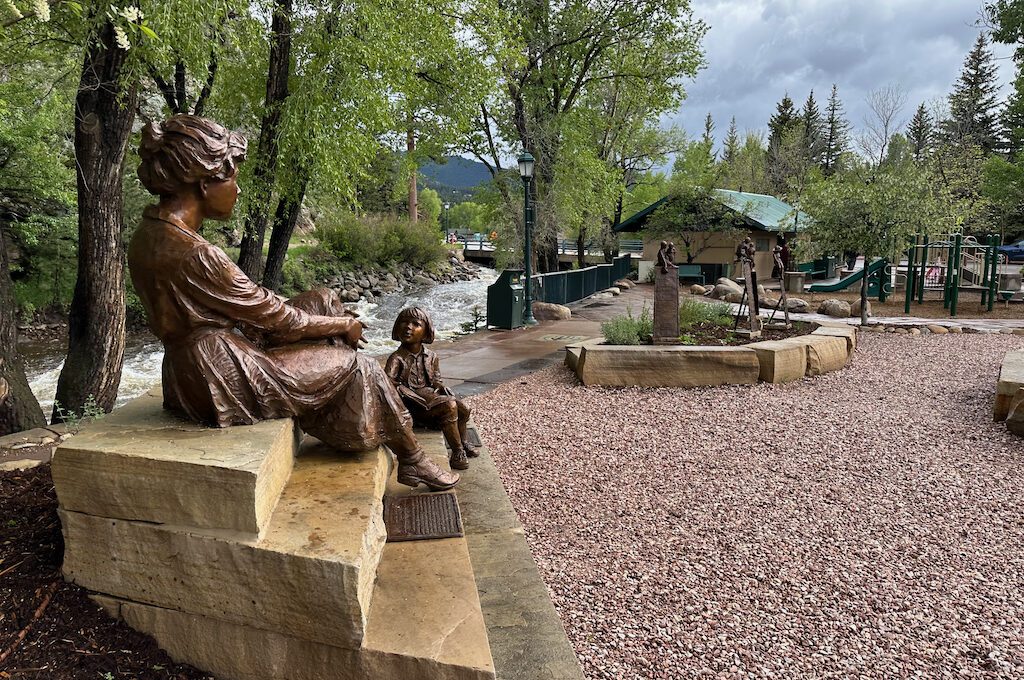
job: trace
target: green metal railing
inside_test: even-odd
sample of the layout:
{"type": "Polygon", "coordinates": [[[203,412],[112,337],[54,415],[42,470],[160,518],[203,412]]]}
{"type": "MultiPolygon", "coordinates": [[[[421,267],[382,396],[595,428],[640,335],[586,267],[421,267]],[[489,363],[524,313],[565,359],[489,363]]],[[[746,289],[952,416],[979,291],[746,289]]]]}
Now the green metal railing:
{"type": "Polygon", "coordinates": [[[612,286],[613,282],[628,275],[630,271],[631,263],[630,255],[626,254],[614,259],[610,264],[596,265],[580,269],[533,275],[534,299],[545,302],[560,304],[566,304],[580,300],[612,286]]]}

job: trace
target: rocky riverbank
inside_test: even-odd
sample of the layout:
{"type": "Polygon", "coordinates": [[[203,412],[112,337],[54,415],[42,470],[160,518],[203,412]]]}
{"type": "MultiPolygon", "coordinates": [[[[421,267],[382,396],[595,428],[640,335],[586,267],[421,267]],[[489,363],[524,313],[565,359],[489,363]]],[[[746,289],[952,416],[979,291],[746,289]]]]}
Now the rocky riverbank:
{"type": "Polygon", "coordinates": [[[361,299],[372,302],[384,295],[408,288],[425,288],[440,284],[474,280],[480,276],[480,267],[473,263],[462,261],[453,256],[447,262],[438,264],[433,269],[419,269],[403,263],[394,263],[382,266],[357,267],[352,270],[334,276],[325,281],[325,285],[337,290],[342,300],[346,302],[356,302],[361,299]]]}

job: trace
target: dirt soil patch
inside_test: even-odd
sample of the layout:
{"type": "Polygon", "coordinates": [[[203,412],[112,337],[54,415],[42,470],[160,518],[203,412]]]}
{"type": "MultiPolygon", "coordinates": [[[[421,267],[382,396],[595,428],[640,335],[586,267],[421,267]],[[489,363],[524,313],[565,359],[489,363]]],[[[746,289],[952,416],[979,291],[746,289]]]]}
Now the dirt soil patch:
{"type": "MultiPolygon", "coordinates": [[[[760,337],[752,340],[736,332],[732,325],[724,326],[707,322],[701,322],[681,330],[681,337],[685,345],[739,346],[767,340],[779,340],[808,334],[815,328],[815,324],[800,322],[793,322],[791,329],[763,329],[760,337]]],[[[743,329],[745,320],[741,320],[738,329],[743,329]]]]}
{"type": "Polygon", "coordinates": [[[0,473],[0,678],[6,679],[91,680],[135,679],[140,680],[213,680],[212,676],[185,665],[176,664],[148,637],[109,617],[89,599],[84,589],[64,581],[61,575],[63,543],[57,511],[57,502],[48,463],[30,470],[0,473]]]}
{"type": "MultiPolygon", "coordinates": [[[[997,298],[990,313],[980,303],[980,293],[961,291],[958,302],[957,317],[975,319],[1024,319],[1024,305],[1018,302],[1007,305],[997,298]]],[[[928,290],[923,303],[912,302],[910,316],[926,318],[945,319],[951,318],[948,310],[943,307],[941,293],[928,290]]],[[[897,317],[908,316],[904,309],[904,295],[902,291],[888,297],[886,303],[879,302],[877,298],[870,298],[872,315],[880,317],[897,317]]],[[[838,299],[852,303],[859,299],[859,291],[849,290],[831,293],[816,293],[790,294],[791,297],[798,297],[807,301],[812,312],[816,311],[820,302],[830,299],[838,299]]]]}

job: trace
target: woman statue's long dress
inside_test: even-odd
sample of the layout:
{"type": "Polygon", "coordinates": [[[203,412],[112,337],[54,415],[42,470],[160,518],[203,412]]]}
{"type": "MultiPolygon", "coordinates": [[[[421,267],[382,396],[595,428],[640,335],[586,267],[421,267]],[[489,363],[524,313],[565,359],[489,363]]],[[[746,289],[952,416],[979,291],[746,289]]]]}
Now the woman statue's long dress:
{"type": "Polygon", "coordinates": [[[221,250],[198,234],[204,219],[228,219],[239,193],[235,182],[238,163],[244,160],[246,140],[210,120],[181,114],[159,124],[151,123],[143,130],[139,178],[150,192],[160,197],[159,203],[146,209],[142,222],[129,242],[128,259],[133,283],[147,313],[150,329],[164,344],[163,387],[165,407],[200,422],[219,427],[254,423],[267,418],[296,417],[302,430],[343,451],[363,451],[385,443],[399,460],[398,481],[413,486],[423,483],[435,491],[452,487],[459,477],[426,459],[413,434],[411,418],[390,380],[376,361],[357,352],[365,326],[344,309],[334,292],[323,288],[286,301],[252,282],[221,250]]]}

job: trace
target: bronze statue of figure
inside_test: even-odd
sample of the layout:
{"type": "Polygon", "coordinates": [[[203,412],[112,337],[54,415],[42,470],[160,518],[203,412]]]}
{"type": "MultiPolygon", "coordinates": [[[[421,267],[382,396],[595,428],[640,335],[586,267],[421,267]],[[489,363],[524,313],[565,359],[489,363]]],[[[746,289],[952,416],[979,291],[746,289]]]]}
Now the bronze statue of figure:
{"type": "Polygon", "coordinates": [[[674,260],[676,252],[673,242],[661,241],[656,263],[661,270],[663,274],[667,274],[669,266],[675,266],[674,260]]]}
{"type": "Polygon", "coordinates": [[[451,468],[461,470],[469,468],[468,458],[479,455],[475,448],[466,440],[467,426],[471,410],[446,387],[441,378],[439,356],[424,346],[433,343],[435,335],[433,325],[427,313],[419,307],[411,307],[400,311],[392,330],[392,339],[401,342],[400,348],[391,354],[386,363],[385,371],[394,383],[417,425],[441,430],[451,451],[449,459],[451,468]]]}
{"type": "Polygon", "coordinates": [[[343,451],[362,451],[386,444],[399,459],[398,481],[411,487],[423,483],[433,490],[452,488],[459,476],[442,469],[425,456],[412,431],[412,419],[393,385],[376,361],[358,353],[365,325],[344,310],[335,292],[323,288],[287,301],[253,282],[218,248],[199,235],[204,219],[228,220],[239,193],[236,182],[238,166],[245,158],[246,139],[214,122],[192,115],[177,115],[161,123],[147,123],[141,135],[139,178],[148,191],[159,197],[159,204],[148,206],[127,250],[133,284],[146,310],[149,326],[164,345],[163,378],[164,407],[214,427],[250,424],[269,418],[295,417],[302,430],[343,451]]]}

